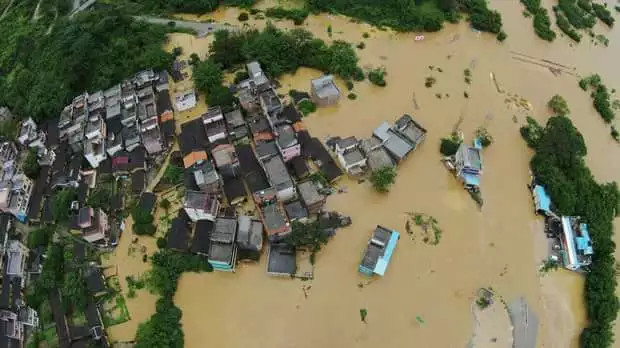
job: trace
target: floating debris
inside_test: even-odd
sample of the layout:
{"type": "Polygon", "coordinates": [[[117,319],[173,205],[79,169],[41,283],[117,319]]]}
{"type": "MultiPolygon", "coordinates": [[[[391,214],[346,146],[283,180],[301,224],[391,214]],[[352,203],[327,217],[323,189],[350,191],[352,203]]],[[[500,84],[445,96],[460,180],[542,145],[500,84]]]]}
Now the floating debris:
{"type": "Polygon", "coordinates": [[[437,245],[440,241],[442,233],[443,232],[439,226],[438,221],[434,217],[424,213],[407,212],[406,214],[408,217],[405,226],[406,233],[410,235],[413,241],[415,240],[416,234],[416,229],[414,229],[412,225],[420,227],[420,230],[424,243],[432,245],[437,245]]]}

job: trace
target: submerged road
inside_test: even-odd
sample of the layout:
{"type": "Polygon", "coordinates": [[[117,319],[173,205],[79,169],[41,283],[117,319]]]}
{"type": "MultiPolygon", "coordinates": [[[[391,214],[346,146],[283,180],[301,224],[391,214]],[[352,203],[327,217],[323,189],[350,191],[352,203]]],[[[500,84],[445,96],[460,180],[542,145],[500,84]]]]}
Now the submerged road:
{"type": "Polygon", "coordinates": [[[191,29],[196,31],[196,37],[203,37],[209,34],[218,30],[237,30],[238,28],[234,26],[216,23],[217,22],[202,22],[182,20],[155,17],[145,16],[134,16],[135,19],[155,24],[167,25],[171,22],[174,22],[176,27],[191,29]]]}

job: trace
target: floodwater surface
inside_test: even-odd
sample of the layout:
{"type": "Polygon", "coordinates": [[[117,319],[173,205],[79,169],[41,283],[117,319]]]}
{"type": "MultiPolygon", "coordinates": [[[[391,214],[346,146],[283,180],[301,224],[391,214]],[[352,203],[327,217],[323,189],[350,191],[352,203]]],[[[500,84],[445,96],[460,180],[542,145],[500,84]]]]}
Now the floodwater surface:
{"type": "MultiPolygon", "coordinates": [[[[598,72],[609,88],[620,88],[620,76],[614,63],[620,62],[620,34],[598,25],[594,30],[610,38],[610,47],[597,46],[585,39],[579,46],[560,36],[551,45],[535,37],[531,18],[522,17],[523,7],[516,1],[495,1],[490,5],[502,13],[508,40],[499,44],[492,35],[474,33],[466,23],[447,25],[440,33],[426,34],[424,41],[414,41],[415,34],[398,34],[351,22],[346,17],[326,15],[310,16],[303,27],[325,40],[344,40],[352,43],[365,42],[365,49],[357,51],[362,68],[385,67],[387,88],[376,87],[366,81],[355,84],[356,101],[347,99],[345,85],[339,81],[343,95],[338,106],[320,109],[304,119],[305,126],[315,137],[344,136],[370,137],[372,130],[383,121],[391,122],[407,112],[428,129],[426,141],[399,166],[397,179],[389,194],[376,194],[369,184],[343,179],[339,183],[347,192],[328,197],[327,208],[352,216],[353,226],[340,230],[316,257],[315,280],[305,282],[265,275],[265,254],[260,263],[239,266],[236,273],[183,274],[174,301],[183,311],[182,321],[186,347],[464,347],[471,339],[475,323],[470,308],[479,287],[491,287],[509,303],[522,295],[541,319],[538,343],[540,347],[574,347],[586,321],[582,276],[562,270],[540,275],[537,268],[546,255],[542,220],[534,215],[532,200],[526,186],[530,178],[528,163],[532,154],[518,133],[528,114],[543,123],[550,115],[545,103],[556,93],[567,99],[573,122],[584,135],[589,151],[586,161],[599,181],[620,180],[620,146],[611,139],[609,127],[594,110],[589,95],[577,86],[577,76],[598,72]],[[457,127],[469,142],[480,125],[487,128],[496,141],[483,152],[484,170],[482,181],[483,209],[479,208],[440,162],[439,140],[457,127]],[[356,269],[371,232],[378,223],[403,233],[384,278],[370,278],[360,275],[356,269]],[[436,218],[443,233],[439,245],[429,245],[405,233],[406,212],[423,212],[436,218]],[[438,82],[431,88],[424,87],[425,78],[431,76],[438,82]],[[471,69],[471,85],[464,82],[464,69],[471,69]],[[366,323],[360,321],[360,308],[368,311],[366,323]],[[327,33],[328,24],[332,26],[332,38],[327,33]],[[559,68],[560,73],[550,71],[549,66],[559,68]],[[370,39],[361,38],[368,31],[370,39]]],[[[292,88],[309,92],[310,80],[322,73],[305,68],[280,78],[282,95],[292,88]]],[[[224,9],[202,18],[235,24],[239,9],[224,9]]],[[[207,53],[204,45],[194,45],[201,58],[207,53]]],[[[291,21],[275,22],[278,27],[293,28],[291,21]]],[[[266,21],[250,19],[249,25],[263,26],[266,21]]],[[[497,337],[506,336],[499,324],[497,337]]],[[[192,53],[184,46],[184,56],[192,53]]],[[[478,346],[497,346],[490,342],[478,346]]],[[[551,2],[543,1],[550,11],[551,2]]]]}

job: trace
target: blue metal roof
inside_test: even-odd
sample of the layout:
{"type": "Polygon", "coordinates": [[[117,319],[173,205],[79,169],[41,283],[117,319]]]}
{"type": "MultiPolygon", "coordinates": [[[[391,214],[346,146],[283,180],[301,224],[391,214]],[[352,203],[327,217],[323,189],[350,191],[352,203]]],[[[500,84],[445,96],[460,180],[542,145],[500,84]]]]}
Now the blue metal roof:
{"type": "Polygon", "coordinates": [[[536,204],[536,209],[538,210],[542,210],[546,212],[550,211],[551,200],[549,196],[543,187],[539,185],[535,185],[534,192],[536,204]]]}
{"type": "Polygon", "coordinates": [[[465,185],[476,186],[480,186],[480,176],[478,175],[471,174],[464,172],[461,175],[465,183],[465,185]]]}
{"type": "Polygon", "coordinates": [[[589,255],[593,254],[592,242],[591,241],[588,230],[587,224],[583,223],[580,223],[579,226],[581,234],[581,236],[580,237],[576,237],[576,241],[578,250],[582,250],[585,255],[589,255]]]}
{"type": "Polygon", "coordinates": [[[476,137],[473,142],[474,147],[477,149],[482,149],[481,139],[478,137],[476,137]]]}
{"type": "Polygon", "coordinates": [[[375,267],[374,272],[379,275],[383,276],[387,268],[396,245],[399,238],[399,233],[393,230],[392,229],[392,233],[388,242],[385,250],[384,255],[379,258],[375,267]]]}

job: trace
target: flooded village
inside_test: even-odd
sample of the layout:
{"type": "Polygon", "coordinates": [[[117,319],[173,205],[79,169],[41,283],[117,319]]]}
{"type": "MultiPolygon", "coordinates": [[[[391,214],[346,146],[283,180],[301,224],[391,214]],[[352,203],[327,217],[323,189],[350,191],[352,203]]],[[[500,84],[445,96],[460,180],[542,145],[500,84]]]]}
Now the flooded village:
{"type": "MultiPolygon", "coordinates": [[[[584,218],[558,214],[548,193],[529,169],[533,153],[518,131],[529,115],[543,125],[552,114],[546,103],[558,93],[570,103],[570,119],[582,134],[589,149],[585,162],[598,182],[620,181],[620,147],[592,106],[590,95],[579,88],[578,78],[597,72],[611,87],[620,87],[616,64],[620,57],[619,29],[597,28],[610,39],[608,48],[585,40],[577,45],[562,37],[550,44],[537,39],[517,2],[494,2],[490,5],[502,13],[509,39],[502,43],[464,23],[446,24],[440,33],[396,33],[333,14],[309,15],[301,27],[324,41],[365,42],[355,50],[363,70],[385,69],[386,87],[377,86],[366,80],[349,87],[340,77],[304,67],[278,78],[266,75],[259,61],[249,60],[238,69],[248,76],[235,82],[231,73],[224,78],[239,101],[232,109],[209,105],[194,84],[191,54],[207,59],[213,34],[168,33],[167,52],[180,48],[170,71],[142,70],[107,89],[76,96],[57,119],[38,125],[30,118],[20,123],[17,141],[1,144],[0,229],[4,242],[0,321],[14,328],[10,342],[31,343],[31,331],[45,320],[44,334],[36,342],[45,346],[133,346],[139,326],[155,313],[161,297],[148,286],[153,267],[151,257],[160,250],[199,256],[213,272],[183,272],[171,300],[182,312],[181,325],[186,347],[420,347],[578,347],[581,330],[588,324],[583,283],[595,250],[584,218]],[[41,274],[42,264],[53,257],[29,236],[63,218],[69,227],[57,232],[65,241],[57,256],[65,271],[83,277],[87,291],[77,311],[67,311],[65,288],[54,288],[42,300],[46,313],[36,312],[21,299],[41,274]],[[379,192],[371,176],[387,166],[395,176],[385,192],[379,192]],[[23,174],[23,157],[34,152],[41,171],[34,181],[23,174]],[[440,152],[441,140],[453,134],[459,146],[449,156],[440,152]],[[483,147],[480,143],[480,128],[492,135],[492,144],[483,147]],[[311,101],[317,110],[305,114],[304,101],[311,101]],[[312,235],[312,242],[298,241],[301,231],[312,235]],[[69,211],[57,211],[58,202],[69,203],[69,211]]],[[[265,27],[267,21],[256,16],[239,23],[241,9],[224,7],[206,15],[177,14],[175,19],[226,25],[226,31],[265,27]]],[[[296,28],[292,21],[278,20],[273,25],[286,29],[296,28]]],[[[271,8],[277,1],[260,1],[255,8],[271,8]]],[[[7,109],[0,109],[0,117],[12,117],[7,109]]]]}

